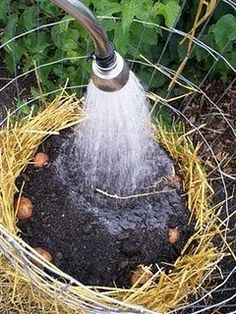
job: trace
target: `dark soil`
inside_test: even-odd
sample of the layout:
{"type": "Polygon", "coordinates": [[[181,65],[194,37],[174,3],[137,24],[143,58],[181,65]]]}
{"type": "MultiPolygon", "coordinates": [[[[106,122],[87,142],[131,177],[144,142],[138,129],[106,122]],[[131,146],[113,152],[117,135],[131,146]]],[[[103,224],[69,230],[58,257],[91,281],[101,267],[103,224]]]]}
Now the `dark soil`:
{"type": "MultiPolygon", "coordinates": [[[[179,255],[182,248],[191,233],[191,228],[188,224],[188,212],[184,206],[179,189],[174,188],[166,179],[156,185],[156,191],[168,190],[164,193],[132,198],[124,200],[112,198],[95,191],[85,191],[80,179],[82,172],[79,161],[75,167],[74,141],[74,132],[68,130],[63,132],[58,136],[53,136],[44,142],[39,150],[47,153],[50,158],[50,166],[37,171],[31,164],[18,180],[18,186],[25,179],[24,195],[32,200],[34,207],[33,215],[31,219],[19,223],[23,239],[33,247],[41,247],[49,251],[53,257],[53,261],[59,268],[87,285],[97,285],[114,286],[114,283],[121,287],[129,287],[132,271],[139,265],[153,265],[153,271],[157,271],[156,266],[167,268],[164,263],[173,263],[179,255]],[[180,240],[173,244],[169,242],[168,234],[169,228],[176,228],[180,229],[180,240]],[[64,165],[64,169],[58,168],[58,162],[59,155],[64,165]]],[[[153,171],[159,174],[155,181],[160,181],[161,177],[168,175],[165,165],[153,171]]],[[[160,155],[165,153],[157,147],[160,155]]]]}

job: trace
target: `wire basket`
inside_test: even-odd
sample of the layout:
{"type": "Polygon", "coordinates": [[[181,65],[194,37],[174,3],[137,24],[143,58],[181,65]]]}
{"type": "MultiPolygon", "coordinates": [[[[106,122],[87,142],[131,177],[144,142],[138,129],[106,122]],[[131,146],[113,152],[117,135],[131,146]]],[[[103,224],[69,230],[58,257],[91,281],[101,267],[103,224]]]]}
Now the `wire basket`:
{"type": "MultiPolygon", "coordinates": [[[[139,60],[129,60],[136,64],[144,64],[152,69],[152,78],[160,73],[170,79],[169,89],[162,96],[152,93],[148,93],[153,112],[156,108],[168,108],[176,118],[185,122],[181,133],[174,125],[168,129],[159,121],[155,135],[179,165],[184,179],[184,187],[188,197],[188,207],[196,218],[196,231],[186,244],[181,255],[176,261],[172,273],[166,274],[160,269],[146,284],[139,288],[123,289],[85,286],[43,259],[37,252],[18,237],[14,205],[14,196],[17,190],[15,180],[31,158],[38,147],[45,138],[79,122],[82,113],[79,99],[66,93],[79,86],[67,86],[48,92],[21,104],[14,110],[3,117],[2,122],[0,149],[0,164],[1,168],[0,183],[0,218],[1,282],[0,307],[1,311],[16,313],[171,313],[206,313],[212,309],[219,309],[220,313],[235,311],[231,302],[236,296],[235,288],[226,288],[235,272],[236,267],[229,267],[227,271],[221,270],[226,258],[235,263],[235,243],[231,231],[235,222],[235,208],[232,204],[235,174],[227,170],[227,166],[236,157],[232,156],[224,157],[218,156],[214,144],[221,135],[218,129],[211,139],[206,125],[189,109],[194,103],[199,110],[202,101],[210,107],[206,113],[210,118],[212,114],[224,128],[228,129],[234,142],[236,136],[234,128],[235,119],[222,109],[222,102],[230,103],[230,95],[234,95],[235,76],[217,99],[211,96],[205,83],[210,75],[210,70],[199,83],[189,80],[182,72],[189,55],[176,71],[167,67],[160,61],[154,64],[142,55],[139,60]],[[34,117],[33,110],[25,116],[22,122],[15,122],[14,116],[22,108],[34,102],[36,98],[41,99],[59,93],[60,95],[44,105],[44,109],[34,117]],[[229,289],[230,293],[218,301],[208,302],[212,295],[224,289],[229,289]],[[169,91],[174,84],[182,87],[184,92],[174,98],[169,91]],[[177,101],[183,101],[178,108],[172,104],[177,101]],[[215,182],[219,183],[220,188],[215,190],[215,182]],[[222,162],[221,158],[228,158],[227,162],[222,162]],[[220,242],[215,241],[219,237],[220,242]]],[[[234,75],[236,71],[233,66],[222,53],[206,45],[202,40],[203,31],[196,38],[194,29],[188,34],[175,28],[176,24],[170,29],[157,24],[153,25],[169,33],[166,44],[161,55],[165,54],[166,48],[173,34],[177,34],[180,39],[188,40],[191,49],[198,47],[208,52],[213,58],[212,69],[222,60],[234,75]]],[[[27,72],[17,75],[1,86],[0,93],[4,94],[12,86],[27,75],[52,64],[42,64],[27,72]]],[[[203,30],[216,7],[217,3],[209,1],[214,4],[203,22],[203,30]]],[[[1,49],[18,38],[14,37],[2,45],[1,49]]],[[[222,1],[234,9],[236,5],[230,1],[222,1]]],[[[134,20],[134,23],[153,24],[147,21],[134,20]]],[[[114,17],[102,16],[103,20],[115,19],[114,17]]],[[[86,56],[79,56],[80,62],[85,62],[86,56]]],[[[37,28],[50,27],[47,25],[41,25],[37,28]]],[[[27,36],[27,33],[22,33],[18,37],[27,36]]],[[[66,20],[54,23],[67,23],[66,20]]],[[[54,62],[63,63],[61,59],[54,62]]],[[[28,32],[37,31],[33,29],[28,32]]]]}

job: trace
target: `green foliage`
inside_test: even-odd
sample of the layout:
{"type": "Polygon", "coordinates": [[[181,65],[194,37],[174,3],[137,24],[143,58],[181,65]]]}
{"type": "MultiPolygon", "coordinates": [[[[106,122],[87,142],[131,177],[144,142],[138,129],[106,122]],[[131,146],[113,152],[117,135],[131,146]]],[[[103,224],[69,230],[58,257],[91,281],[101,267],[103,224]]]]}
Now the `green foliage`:
{"type": "MultiPolygon", "coordinates": [[[[236,68],[236,51],[235,47],[236,41],[236,17],[232,14],[226,14],[219,18],[215,23],[210,26],[207,34],[203,36],[203,41],[212,48],[213,46],[218,53],[217,57],[219,60],[215,65],[211,72],[211,77],[215,76],[220,77],[223,82],[226,82],[231,70],[229,66],[222,58],[222,57],[226,59],[231,66],[236,68]]],[[[212,64],[214,61],[211,55],[206,53],[202,49],[198,48],[195,50],[195,54],[198,61],[203,63],[204,70],[208,70],[209,64],[212,64]]]]}
{"type": "Polygon", "coordinates": [[[226,45],[236,40],[236,17],[231,14],[227,14],[220,18],[217,22],[212,29],[212,33],[214,34],[214,39],[216,44],[220,50],[223,50],[226,45]]]}
{"type": "Polygon", "coordinates": [[[8,2],[7,0],[3,0],[1,1],[0,2],[0,20],[4,21],[6,24],[7,20],[7,12],[8,2]]]}
{"type": "Polygon", "coordinates": [[[22,99],[17,99],[16,104],[16,106],[23,115],[29,115],[31,111],[31,107],[28,105],[27,104],[27,100],[24,99],[20,100],[22,99]]]}
{"type": "Polygon", "coordinates": [[[163,128],[168,129],[170,128],[172,124],[171,111],[169,108],[162,105],[158,108],[158,110],[156,116],[156,120],[157,124],[160,123],[163,128]]]}
{"type": "Polygon", "coordinates": [[[179,1],[173,0],[164,0],[162,4],[162,2],[157,2],[155,5],[154,11],[155,11],[157,15],[161,15],[164,17],[166,26],[170,28],[171,27],[172,27],[178,15],[180,10],[179,1]]]}
{"type": "Polygon", "coordinates": [[[132,23],[135,16],[136,6],[135,0],[127,0],[129,1],[123,0],[122,3],[122,24],[123,34],[124,34],[130,30],[130,27],[132,23]]]}
{"type": "MultiPolygon", "coordinates": [[[[77,57],[84,56],[94,49],[87,33],[79,23],[75,21],[56,6],[50,0],[20,0],[16,1],[0,0],[0,25],[5,29],[1,40],[1,44],[8,42],[5,46],[5,60],[8,70],[14,75],[19,65],[22,72],[26,72],[38,67],[37,74],[43,91],[48,92],[64,85],[69,77],[69,84],[75,86],[87,83],[91,72],[91,63],[77,57]],[[53,23],[52,26],[38,28],[36,27],[53,23]],[[14,40],[11,39],[23,33],[26,34],[14,40]],[[55,23],[57,21],[65,21],[62,23],[55,23]],[[30,32],[35,27],[36,31],[30,32]]],[[[114,17],[114,19],[108,18],[101,18],[101,22],[115,48],[125,57],[129,59],[137,59],[141,54],[154,63],[158,61],[169,33],[162,31],[155,23],[169,28],[173,27],[179,17],[181,1],[177,0],[99,0],[82,0],[99,16],[114,17]]],[[[208,45],[223,55],[231,64],[235,64],[236,60],[234,46],[236,38],[236,18],[233,12],[228,10],[223,6],[216,12],[217,20],[212,19],[205,33],[201,38],[208,45]]],[[[165,52],[160,62],[165,66],[176,69],[186,54],[187,40],[184,45],[179,45],[180,37],[173,35],[165,52]]],[[[150,88],[162,94],[163,86],[169,81],[166,77],[160,74],[149,80],[153,70],[144,65],[134,64],[134,69],[146,88],[150,88]]],[[[196,48],[191,55],[189,63],[185,70],[190,80],[195,74],[196,66],[191,66],[198,64],[200,70],[208,70],[213,61],[211,55],[202,48],[196,48]]],[[[178,27],[187,32],[190,28],[193,22],[196,6],[196,1],[190,0],[185,7],[178,22],[178,27]]],[[[220,75],[225,81],[230,69],[221,59],[213,69],[212,75],[220,75]]],[[[32,93],[37,95],[37,90],[32,87],[32,93]]]]}
{"type": "MultiPolygon", "coordinates": [[[[59,85],[63,85],[68,77],[71,85],[79,85],[89,80],[91,68],[91,63],[80,59],[75,58],[79,56],[85,56],[89,51],[93,51],[91,41],[87,33],[80,24],[64,13],[64,12],[47,0],[42,0],[38,1],[18,0],[17,4],[11,3],[9,11],[8,4],[8,0],[1,0],[0,5],[0,23],[5,26],[4,34],[2,38],[2,43],[6,43],[14,37],[38,27],[39,26],[52,23],[56,21],[67,21],[53,26],[38,29],[35,31],[20,37],[10,42],[4,47],[6,52],[5,59],[6,64],[9,71],[14,75],[17,65],[21,66],[22,71],[26,72],[41,65],[55,62],[57,60],[66,60],[49,66],[42,67],[37,71],[40,82],[44,91],[58,88],[59,85]]],[[[133,22],[134,19],[146,20],[156,23],[163,23],[169,27],[173,24],[176,17],[179,11],[179,0],[164,0],[156,2],[153,6],[153,0],[142,0],[138,1],[132,0],[103,0],[99,1],[91,0],[87,0],[83,2],[90,6],[98,16],[115,16],[115,20],[105,18],[101,21],[116,49],[123,55],[128,58],[138,58],[141,53],[151,59],[156,53],[156,49],[161,32],[158,27],[133,22]]],[[[137,69],[139,75],[145,79],[145,72],[137,69]]]]}

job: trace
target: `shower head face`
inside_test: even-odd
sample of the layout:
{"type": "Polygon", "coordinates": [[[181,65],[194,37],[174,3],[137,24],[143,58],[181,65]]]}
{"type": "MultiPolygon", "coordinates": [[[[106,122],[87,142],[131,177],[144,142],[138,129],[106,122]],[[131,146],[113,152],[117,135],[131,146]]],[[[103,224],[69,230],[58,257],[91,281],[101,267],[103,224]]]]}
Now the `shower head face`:
{"type": "Polygon", "coordinates": [[[128,82],[130,70],[127,64],[121,56],[116,52],[115,51],[114,57],[114,61],[111,65],[110,67],[101,67],[100,63],[95,59],[93,62],[92,67],[93,72],[92,75],[92,80],[95,86],[100,89],[107,92],[113,92],[119,90],[126,85],[127,81],[128,82]]]}

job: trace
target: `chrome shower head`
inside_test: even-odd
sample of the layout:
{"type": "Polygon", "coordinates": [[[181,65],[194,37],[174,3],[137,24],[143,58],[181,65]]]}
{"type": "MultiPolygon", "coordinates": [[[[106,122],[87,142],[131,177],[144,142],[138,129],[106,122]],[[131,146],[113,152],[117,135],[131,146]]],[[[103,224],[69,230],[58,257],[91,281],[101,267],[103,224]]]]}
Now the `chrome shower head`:
{"type": "Polygon", "coordinates": [[[110,92],[119,90],[126,84],[129,78],[129,70],[128,66],[122,57],[116,52],[114,50],[112,45],[109,41],[106,33],[97,19],[87,7],[78,0],[50,0],[56,4],[67,12],[80,22],[89,33],[93,41],[95,47],[95,51],[93,63],[92,67],[93,71],[92,75],[92,79],[94,83],[99,89],[110,92]]]}
{"type": "Polygon", "coordinates": [[[93,83],[100,89],[106,91],[116,91],[122,88],[127,82],[129,78],[129,72],[130,72],[129,68],[127,64],[121,56],[121,55],[116,52],[115,53],[115,60],[113,64],[109,67],[101,67],[99,63],[95,59],[93,62],[92,67],[93,71],[92,76],[93,83]]]}

